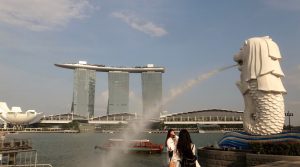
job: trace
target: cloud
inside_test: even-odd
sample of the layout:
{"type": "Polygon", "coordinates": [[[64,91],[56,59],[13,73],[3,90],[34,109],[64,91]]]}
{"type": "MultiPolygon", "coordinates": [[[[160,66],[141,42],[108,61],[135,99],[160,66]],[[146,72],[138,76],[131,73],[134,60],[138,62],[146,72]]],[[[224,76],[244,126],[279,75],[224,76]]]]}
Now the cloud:
{"type": "Polygon", "coordinates": [[[158,37],[159,37],[163,36],[167,34],[167,31],[163,28],[149,21],[142,19],[138,17],[132,13],[127,11],[122,11],[120,12],[116,12],[112,13],[112,16],[121,20],[128,24],[130,27],[137,30],[147,34],[151,36],[158,37]]]}
{"type": "Polygon", "coordinates": [[[264,0],[264,3],[268,6],[273,7],[277,9],[293,11],[299,11],[300,9],[300,1],[298,0],[264,0]]]}
{"type": "Polygon", "coordinates": [[[12,25],[19,27],[24,27],[30,30],[35,31],[45,31],[55,29],[66,26],[72,19],[80,19],[86,17],[86,13],[88,9],[91,9],[91,6],[88,0],[0,0],[0,22],[7,24],[12,25]]]}

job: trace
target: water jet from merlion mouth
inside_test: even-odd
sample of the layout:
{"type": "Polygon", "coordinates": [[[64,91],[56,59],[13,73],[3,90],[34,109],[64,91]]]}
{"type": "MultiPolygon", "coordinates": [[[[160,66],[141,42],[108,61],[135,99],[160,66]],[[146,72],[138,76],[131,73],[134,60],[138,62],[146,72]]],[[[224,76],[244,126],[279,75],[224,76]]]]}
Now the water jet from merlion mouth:
{"type": "Polygon", "coordinates": [[[170,96],[169,94],[168,98],[165,98],[163,104],[166,104],[173,100],[173,99],[177,97],[183,93],[190,89],[197,84],[198,84],[203,81],[204,81],[217,74],[218,73],[223,71],[234,67],[238,65],[231,65],[229,66],[228,66],[216,69],[206,73],[202,74],[197,77],[193,79],[191,79],[185,82],[180,86],[176,87],[178,88],[172,89],[170,91],[170,96]]]}
{"type": "MultiPolygon", "coordinates": [[[[181,85],[175,88],[170,90],[168,97],[163,100],[162,103],[157,105],[158,106],[153,106],[152,110],[143,115],[143,119],[138,120],[128,125],[128,127],[122,132],[121,133],[120,138],[124,139],[124,141],[128,140],[137,139],[140,133],[144,131],[147,126],[149,126],[150,122],[151,121],[146,121],[144,120],[148,120],[158,113],[159,111],[160,113],[159,108],[164,105],[165,105],[173,100],[177,97],[190,89],[197,84],[198,84],[223,71],[231,68],[236,66],[238,65],[232,65],[216,69],[203,74],[198,75],[196,78],[188,80],[181,85]]],[[[118,147],[118,149],[113,149],[106,154],[101,157],[101,167],[116,167],[120,165],[120,161],[123,161],[124,156],[122,154],[127,151],[126,150],[127,146],[125,141],[123,144],[118,147]]]]}

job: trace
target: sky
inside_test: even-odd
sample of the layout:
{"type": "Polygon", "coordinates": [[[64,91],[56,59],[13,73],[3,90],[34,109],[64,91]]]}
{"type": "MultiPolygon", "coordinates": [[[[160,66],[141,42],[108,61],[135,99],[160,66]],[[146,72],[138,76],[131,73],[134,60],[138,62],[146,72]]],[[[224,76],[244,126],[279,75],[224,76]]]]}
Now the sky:
{"type": "MultiPolygon", "coordinates": [[[[287,93],[285,97],[285,110],[295,114],[291,119],[292,125],[300,125],[300,55],[300,0],[254,0],[250,1],[230,0],[226,1],[212,0],[208,1],[200,0],[76,0],[0,0],[0,101],[6,101],[9,107],[19,106],[24,110],[33,109],[46,115],[65,113],[70,112],[73,87],[73,70],[55,67],[54,63],[75,63],[81,60],[86,61],[91,64],[102,64],[108,66],[123,66],[127,67],[142,66],[148,64],[165,67],[166,71],[163,75],[163,97],[168,98],[176,89],[184,87],[185,83],[219,68],[235,64],[233,57],[248,38],[260,36],[270,36],[279,46],[282,56],[281,66],[286,76],[283,80],[287,93]]],[[[216,74],[186,89],[177,97],[164,106],[166,113],[186,112],[207,109],[223,109],[240,111],[244,109],[243,98],[235,84],[240,75],[237,68],[232,68],[216,74]]],[[[105,115],[108,95],[107,74],[98,72],[96,84],[95,116],[105,115]]],[[[130,111],[137,112],[142,111],[141,96],[141,74],[130,74],[130,111]]]]}

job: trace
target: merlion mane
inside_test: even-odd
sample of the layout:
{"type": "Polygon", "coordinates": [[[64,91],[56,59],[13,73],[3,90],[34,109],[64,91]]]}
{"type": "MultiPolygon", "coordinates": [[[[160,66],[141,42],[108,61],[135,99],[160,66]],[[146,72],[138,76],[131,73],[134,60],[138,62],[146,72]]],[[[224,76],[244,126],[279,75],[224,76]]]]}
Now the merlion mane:
{"type": "Polygon", "coordinates": [[[244,98],[245,107],[244,116],[244,128],[246,132],[256,135],[263,135],[276,134],[282,132],[284,121],[284,100],[283,96],[286,92],[281,79],[285,76],[280,66],[281,54],[278,46],[270,37],[266,36],[267,37],[256,37],[246,40],[239,53],[234,56],[234,60],[239,63],[239,69],[241,72],[240,80],[237,84],[244,98]]]}

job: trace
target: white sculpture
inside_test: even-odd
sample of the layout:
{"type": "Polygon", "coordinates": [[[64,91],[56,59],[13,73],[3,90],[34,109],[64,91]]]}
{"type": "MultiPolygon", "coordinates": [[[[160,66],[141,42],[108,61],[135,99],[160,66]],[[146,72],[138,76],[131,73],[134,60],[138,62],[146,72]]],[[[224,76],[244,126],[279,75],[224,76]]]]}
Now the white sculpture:
{"type": "Polygon", "coordinates": [[[34,110],[27,110],[26,112],[22,112],[21,108],[19,107],[12,107],[12,109],[10,110],[5,102],[0,102],[0,118],[4,120],[5,122],[10,123],[16,125],[23,125],[33,123],[38,120],[38,116],[42,113],[38,113],[34,110]]]}
{"type": "Polygon", "coordinates": [[[243,46],[238,54],[234,56],[234,60],[239,63],[239,69],[241,72],[240,80],[236,83],[244,97],[245,108],[244,115],[244,130],[249,133],[255,135],[265,135],[281,133],[284,125],[284,100],[283,96],[286,92],[281,80],[284,76],[279,63],[281,56],[278,46],[270,37],[266,36],[267,37],[256,37],[246,40],[243,46]]]}

